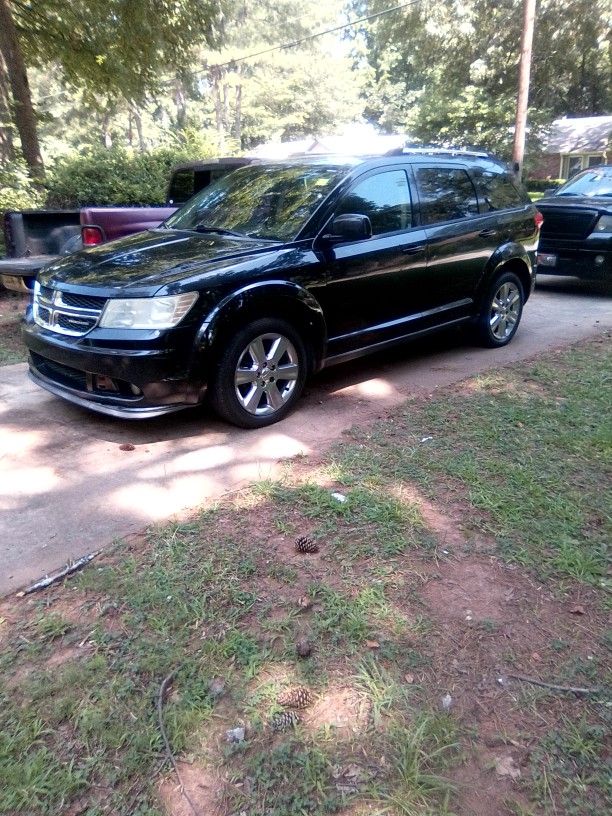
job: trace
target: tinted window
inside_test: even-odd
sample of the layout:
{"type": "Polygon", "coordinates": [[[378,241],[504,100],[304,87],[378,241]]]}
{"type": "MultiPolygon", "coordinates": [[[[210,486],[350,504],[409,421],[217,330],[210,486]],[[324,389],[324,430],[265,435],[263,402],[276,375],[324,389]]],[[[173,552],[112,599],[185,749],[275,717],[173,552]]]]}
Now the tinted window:
{"type": "Polygon", "coordinates": [[[475,190],[467,172],[463,170],[451,168],[418,168],[416,172],[421,208],[422,221],[425,225],[439,222],[466,218],[478,212],[478,208],[475,190]]]}
{"type": "Polygon", "coordinates": [[[165,222],[169,228],[194,230],[209,228],[236,231],[250,236],[278,240],[292,239],[299,231],[328,194],[350,170],[350,166],[325,165],[300,163],[298,159],[294,164],[280,165],[253,165],[241,168],[227,174],[197,194],[165,222]]]}
{"type": "Polygon", "coordinates": [[[509,176],[504,174],[488,172],[485,171],[477,177],[477,183],[481,197],[481,208],[483,212],[506,209],[520,206],[526,203],[525,198],[519,191],[509,176]]]}
{"type": "Polygon", "coordinates": [[[168,202],[178,204],[183,203],[193,196],[194,192],[194,171],[189,169],[176,171],[173,175],[170,182],[170,187],[168,193],[168,202]]]}
{"type": "Polygon", "coordinates": [[[410,194],[405,170],[383,172],[369,177],[355,186],[341,201],[335,214],[346,214],[350,213],[366,215],[370,218],[374,235],[392,232],[409,228],[412,224],[412,214],[410,194]]]}

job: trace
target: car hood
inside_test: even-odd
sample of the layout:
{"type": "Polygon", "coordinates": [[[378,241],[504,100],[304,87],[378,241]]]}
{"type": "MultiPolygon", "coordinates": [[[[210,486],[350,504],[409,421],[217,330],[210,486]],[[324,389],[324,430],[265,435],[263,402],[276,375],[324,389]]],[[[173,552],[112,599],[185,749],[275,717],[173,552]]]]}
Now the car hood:
{"type": "Polygon", "coordinates": [[[543,198],[536,202],[536,207],[557,207],[570,208],[577,207],[593,209],[612,212],[612,198],[603,196],[598,197],[594,196],[551,196],[546,198],[543,198]]]}
{"type": "Polygon", "coordinates": [[[244,260],[253,255],[278,250],[283,244],[256,239],[164,229],[158,229],[137,234],[78,252],[51,264],[40,273],[39,280],[43,285],[60,284],[100,287],[110,289],[143,288],[160,287],[204,273],[213,268],[244,260]]]}

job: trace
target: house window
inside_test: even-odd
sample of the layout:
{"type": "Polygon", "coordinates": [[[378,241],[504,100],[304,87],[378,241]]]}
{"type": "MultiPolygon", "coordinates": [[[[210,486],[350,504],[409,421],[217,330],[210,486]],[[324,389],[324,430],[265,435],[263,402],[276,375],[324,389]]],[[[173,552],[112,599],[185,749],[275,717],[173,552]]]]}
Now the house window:
{"type": "Polygon", "coordinates": [[[601,164],[607,164],[606,154],[585,154],[583,155],[569,155],[561,156],[560,171],[560,178],[568,179],[582,170],[601,164]]]}

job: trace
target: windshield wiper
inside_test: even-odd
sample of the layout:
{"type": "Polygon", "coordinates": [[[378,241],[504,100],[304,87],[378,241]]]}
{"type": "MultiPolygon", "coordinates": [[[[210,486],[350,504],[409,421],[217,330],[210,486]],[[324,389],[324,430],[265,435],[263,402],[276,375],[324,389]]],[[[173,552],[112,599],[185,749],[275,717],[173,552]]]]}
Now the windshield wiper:
{"type": "Polygon", "coordinates": [[[203,224],[199,224],[191,228],[195,231],[201,233],[208,233],[232,236],[244,238],[248,236],[244,235],[246,234],[223,228],[208,226],[203,224]]]}

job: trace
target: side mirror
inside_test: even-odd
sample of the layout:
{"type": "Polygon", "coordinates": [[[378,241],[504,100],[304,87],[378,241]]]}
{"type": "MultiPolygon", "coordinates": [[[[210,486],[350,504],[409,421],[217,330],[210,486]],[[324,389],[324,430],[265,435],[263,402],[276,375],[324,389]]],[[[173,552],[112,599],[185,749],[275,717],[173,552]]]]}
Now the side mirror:
{"type": "Polygon", "coordinates": [[[544,196],[547,197],[551,196],[555,194],[558,188],[548,188],[544,190],[544,196]]]}
{"type": "Polygon", "coordinates": [[[372,237],[372,226],[370,220],[367,216],[359,214],[344,214],[335,217],[331,223],[329,233],[325,233],[322,237],[329,242],[335,242],[366,240],[372,237]]]}

